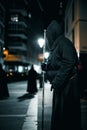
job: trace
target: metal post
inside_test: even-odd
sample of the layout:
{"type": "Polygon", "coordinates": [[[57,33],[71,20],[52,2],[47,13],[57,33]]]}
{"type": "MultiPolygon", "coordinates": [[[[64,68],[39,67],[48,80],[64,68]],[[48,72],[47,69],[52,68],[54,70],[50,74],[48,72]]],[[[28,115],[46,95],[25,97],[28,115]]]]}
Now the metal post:
{"type": "MultiPolygon", "coordinates": [[[[42,91],[42,130],[44,130],[44,77],[45,79],[44,74],[45,72],[43,70],[43,78],[42,91]]],[[[45,56],[44,58],[45,51],[46,39],[46,30],[44,30],[44,40],[43,53],[43,64],[45,61],[45,56]]]]}

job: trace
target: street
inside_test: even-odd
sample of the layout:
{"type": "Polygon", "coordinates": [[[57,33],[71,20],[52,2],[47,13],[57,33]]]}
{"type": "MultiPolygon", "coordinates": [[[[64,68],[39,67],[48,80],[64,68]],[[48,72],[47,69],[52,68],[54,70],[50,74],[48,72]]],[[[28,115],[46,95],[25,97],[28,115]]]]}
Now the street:
{"type": "Polygon", "coordinates": [[[32,98],[34,98],[34,96],[30,95],[26,92],[27,83],[26,81],[24,82],[20,82],[12,83],[8,84],[9,93],[10,97],[8,99],[0,100],[0,130],[22,130],[22,128],[26,115],[27,115],[28,107],[30,103],[32,98]]]}
{"type": "MultiPolygon", "coordinates": [[[[8,85],[9,93],[10,97],[8,99],[0,100],[0,130],[35,130],[42,130],[42,88],[39,88],[38,86],[38,91],[35,95],[31,95],[26,92],[27,84],[27,82],[25,81],[20,81],[22,82],[9,83],[8,85]]],[[[45,83],[44,104],[44,129],[46,130],[50,130],[50,122],[51,116],[52,98],[52,91],[50,91],[50,85],[47,83],[45,83]]],[[[81,121],[83,130],[87,130],[87,99],[81,99],[81,121]]]]}

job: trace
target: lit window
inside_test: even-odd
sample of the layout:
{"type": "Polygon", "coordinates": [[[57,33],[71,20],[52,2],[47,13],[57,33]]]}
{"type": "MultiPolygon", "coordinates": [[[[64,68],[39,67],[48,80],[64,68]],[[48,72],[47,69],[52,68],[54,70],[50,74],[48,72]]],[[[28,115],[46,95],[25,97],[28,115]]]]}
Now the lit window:
{"type": "Polygon", "coordinates": [[[11,16],[11,21],[16,22],[18,22],[18,15],[13,15],[15,16],[11,16]]]}

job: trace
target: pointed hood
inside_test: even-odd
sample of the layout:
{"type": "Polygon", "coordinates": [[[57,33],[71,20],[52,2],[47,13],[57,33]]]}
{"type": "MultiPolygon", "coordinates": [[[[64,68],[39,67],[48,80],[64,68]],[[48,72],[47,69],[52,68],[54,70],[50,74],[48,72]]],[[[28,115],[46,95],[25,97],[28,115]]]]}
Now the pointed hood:
{"type": "Polygon", "coordinates": [[[63,31],[59,23],[55,20],[53,20],[49,25],[47,28],[46,37],[47,35],[47,42],[48,40],[47,45],[50,50],[53,48],[53,47],[57,38],[63,33],[63,31]]]}

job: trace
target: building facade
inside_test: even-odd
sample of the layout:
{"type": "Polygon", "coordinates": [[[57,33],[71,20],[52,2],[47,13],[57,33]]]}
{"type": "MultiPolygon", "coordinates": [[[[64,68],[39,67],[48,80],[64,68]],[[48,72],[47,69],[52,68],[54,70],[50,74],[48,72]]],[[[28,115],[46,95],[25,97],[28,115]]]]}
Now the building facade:
{"type": "Polygon", "coordinates": [[[86,15],[87,11],[87,2],[86,0],[82,1],[84,0],[72,0],[70,1],[68,0],[67,9],[66,7],[65,22],[65,33],[66,37],[68,37],[74,44],[77,51],[78,56],[79,60],[78,69],[79,84],[81,89],[81,96],[84,96],[84,94],[87,94],[86,92],[87,88],[87,13],[86,15]],[[84,84],[86,85],[83,85],[84,84]]]}
{"type": "Polygon", "coordinates": [[[65,34],[75,45],[76,49],[78,53],[79,56],[81,52],[82,53],[87,53],[87,38],[86,40],[87,32],[87,13],[86,15],[87,11],[87,1],[85,0],[84,1],[80,0],[72,0],[70,1],[68,0],[68,2],[65,15],[65,34]]]}
{"type": "Polygon", "coordinates": [[[4,38],[5,34],[5,10],[4,6],[2,2],[0,2],[0,64],[3,64],[4,60],[3,62],[3,50],[5,42],[4,38]]]}
{"type": "Polygon", "coordinates": [[[6,11],[5,14],[5,47],[7,49],[3,52],[6,54],[4,58],[4,63],[6,71],[10,70],[10,69],[14,71],[18,71],[20,66],[21,66],[23,71],[23,68],[25,72],[25,66],[26,68],[29,64],[27,60],[27,45],[28,35],[27,31],[28,27],[27,24],[27,20],[26,18],[27,16],[26,3],[27,5],[26,0],[21,0],[23,1],[17,0],[6,0],[4,3],[4,7],[6,11]],[[19,3],[22,2],[22,4],[19,3]]]}

